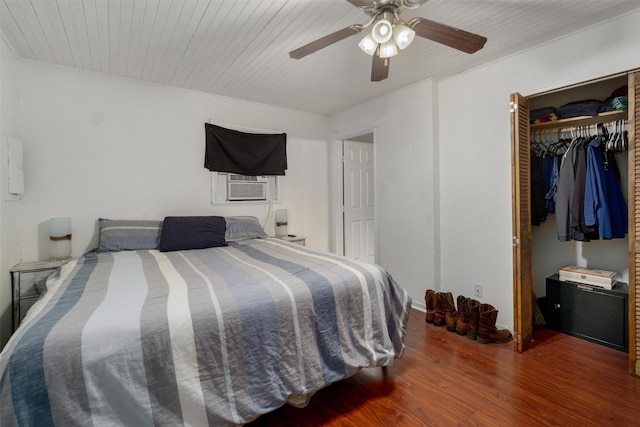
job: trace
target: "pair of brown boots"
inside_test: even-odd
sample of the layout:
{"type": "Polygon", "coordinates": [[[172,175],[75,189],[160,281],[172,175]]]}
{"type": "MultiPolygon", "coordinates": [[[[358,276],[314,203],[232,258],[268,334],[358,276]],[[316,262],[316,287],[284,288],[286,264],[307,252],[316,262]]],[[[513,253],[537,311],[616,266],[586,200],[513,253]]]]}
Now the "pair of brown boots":
{"type": "Polygon", "coordinates": [[[430,289],[425,293],[426,313],[425,321],[439,326],[446,325],[448,330],[467,337],[484,344],[493,342],[502,343],[509,341],[512,337],[510,331],[503,329],[497,329],[495,325],[497,318],[498,310],[490,304],[484,304],[461,295],[457,297],[457,310],[454,304],[453,295],[449,292],[436,292],[430,289]]]}
{"type": "Polygon", "coordinates": [[[449,331],[456,331],[457,311],[454,303],[452,293],[436,292],[435,291],[428,289],[425,295],[426,309],[426,322],[435,324],[437,326],[441,326],[446,325],[449,331]]]}

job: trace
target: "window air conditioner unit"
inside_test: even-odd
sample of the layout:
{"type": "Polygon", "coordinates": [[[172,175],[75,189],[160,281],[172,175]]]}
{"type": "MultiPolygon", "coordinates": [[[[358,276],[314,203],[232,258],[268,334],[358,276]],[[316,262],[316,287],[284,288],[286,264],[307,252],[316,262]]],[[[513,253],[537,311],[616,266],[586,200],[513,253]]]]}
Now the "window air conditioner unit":
{"type": "Polygon", "coordinates": [[[228,200],[232,201],[251,200],[267,200],[268,180],[267,176],[250,176],[234,174],[229,174],[228,179],[228,200]]]}

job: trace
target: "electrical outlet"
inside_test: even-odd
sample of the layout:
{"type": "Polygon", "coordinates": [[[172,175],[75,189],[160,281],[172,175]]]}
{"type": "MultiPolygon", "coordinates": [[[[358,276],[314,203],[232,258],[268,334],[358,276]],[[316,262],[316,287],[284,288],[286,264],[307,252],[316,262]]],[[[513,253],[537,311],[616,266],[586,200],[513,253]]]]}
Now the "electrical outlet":
{"type": "Polygon", "coordinates": [[[474,287],[474,297],[477,297],[482,298],[483,286],[479,284],[475,284],[474,287]]]}

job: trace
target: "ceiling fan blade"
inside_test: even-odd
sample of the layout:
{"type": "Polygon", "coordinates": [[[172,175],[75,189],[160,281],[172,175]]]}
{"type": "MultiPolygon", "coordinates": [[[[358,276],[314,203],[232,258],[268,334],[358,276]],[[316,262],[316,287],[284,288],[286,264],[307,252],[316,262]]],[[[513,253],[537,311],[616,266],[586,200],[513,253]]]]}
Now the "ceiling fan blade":
{"type": "Polygon", "coordinates": [[[380,49],[379,46],[375,53],[372,57],[372,62],[371,81],[377,82],[386,79],[388,76],[389,70],[390,58],[379,58],[380,49]]]}
{"type": "Polygon", "coordinates": [[[418,36],[429,39],[470,54],[482,49],[487,40],[485,37],[475,34],[453,27],[423,18],[415,18],[409,21],[408,26],[412,28],[418,36]]]}
{"type": "Polygon", "coordinates": [[[361,31],[362,27],[358,25],[352,25],[352,26],[344,28],[321,38],[299,48],[294,50],[289,53],[290,57],[295,59],[299,59],[350,36],[357,34],[361,31]]]}
{"type": "Polygon", "coordinates": [[[374,0],[346,0],[350,3],[359,8],[372,6],[374,2],[372,1],[374,0]]]}
{"type": "MultiPolygon", "coordinates": [[[[357,7],[362,8],[369,7],[374,5],[374,0],[345,0],[357,7]]],[[[404,6],[408,8],[412,8],[417,7],[427,2],[429,0],[404,0],[400,3],[404,6]]]]}
{"type": "Polygon", "coordinates": [[[404,5],[405,3],[408,7],[409,8],[417,7],[427,2],[429,0],[404,0],[403,3],[404,5]]]}

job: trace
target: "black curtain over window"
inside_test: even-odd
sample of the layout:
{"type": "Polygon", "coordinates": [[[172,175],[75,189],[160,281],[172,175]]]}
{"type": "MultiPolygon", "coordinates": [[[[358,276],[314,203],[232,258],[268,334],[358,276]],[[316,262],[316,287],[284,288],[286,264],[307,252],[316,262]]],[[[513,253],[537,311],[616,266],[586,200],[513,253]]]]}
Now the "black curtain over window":
{"type": "Polygon", "coordinates": [[[206,143],[204,167],[212,171],[236,173],[246,175],[284,175],[287,168],[286,147],[286,133],[278,134],[256,134],[237,131],[205,123],[206,143]]]}

